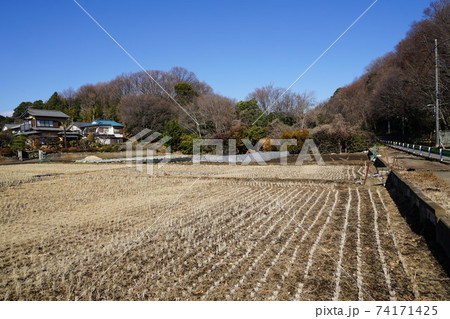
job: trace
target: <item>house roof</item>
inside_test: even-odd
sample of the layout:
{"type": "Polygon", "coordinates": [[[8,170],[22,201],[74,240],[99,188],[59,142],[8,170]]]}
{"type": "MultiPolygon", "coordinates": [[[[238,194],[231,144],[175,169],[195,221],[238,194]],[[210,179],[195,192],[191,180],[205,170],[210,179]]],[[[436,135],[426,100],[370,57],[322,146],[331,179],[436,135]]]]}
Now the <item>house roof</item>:
{"type": "Polygon", "coordinates": [[[73,125],[79,127],[91,124],[92,123],[82,122],[74,122],[70,124],[73,125]]]}
{"type": "Polygon", "coordinates": [[[78,130],[80,127],[80,129],[87,125],[91,124],[92,123],[80,122],[72,122],[72,123],[68,125],[67,129],[70,131],[73,131],[75,126],[77,128],[74,130],[78,130]]]}
{"type": "Polygon", "coordinates": [[[56,131],[54,132],[64,131],[60,128],[48,127],[32,127],[33,130],[40,131],[56,131]]]}
{"type": "Polygon", "coordinates": [[[20,124],[4,124],[3,128],[6,129],[11,129],[20,128],[20,124]]]}
{"type": "Polygon", "coordinates": [[[38,134],[41,132],[35,131],[27,131],[23,132],[20,132],[14,135],[17,135],[15,136],[22,135],[29,135],[38,134]]]}
{"type": "Polygon", "coordinates": [[[66,131],[65,134],[63,130],[62,132],[58,132],[57,134],[63,136],[64,136],[64,134],[67,136],[81,136],[81,133],[80,133],[76,131],[66,131]]]}
{"type": "Polygon", "coordinates": [[[61,111],[51,110],[33,109],[29,108],[26,112],[23,113],[26,114],[34,116],[50,117],[61,118],[69,118],[69,116],[61,111]]]}
{"type": "Polygon", "coordinates": [[[82,127],[86,127],[101,126],[110,126],[119,127],[123,127],[123,125],[114,121],[108,120],[95,120],[91,123],[86,125],[82,125],[82,127]]]}

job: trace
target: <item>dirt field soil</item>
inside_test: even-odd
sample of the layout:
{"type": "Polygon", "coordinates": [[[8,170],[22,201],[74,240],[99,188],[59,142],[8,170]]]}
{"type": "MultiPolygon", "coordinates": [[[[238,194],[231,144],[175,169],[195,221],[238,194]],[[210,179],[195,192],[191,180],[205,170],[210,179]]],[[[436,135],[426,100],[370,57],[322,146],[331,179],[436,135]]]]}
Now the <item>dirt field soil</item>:
{"type": "Polygon", "coordinates": [[[123,165],[58,164],[0,166],[0,298],[6,300],[331,300],[448,300],[450,296],[449,278],[435,259],[422,238],[412,232],[383,186],[361,186],[364,170],[363,165],[291,166],[166,165],[152,176],[123,165]]]}

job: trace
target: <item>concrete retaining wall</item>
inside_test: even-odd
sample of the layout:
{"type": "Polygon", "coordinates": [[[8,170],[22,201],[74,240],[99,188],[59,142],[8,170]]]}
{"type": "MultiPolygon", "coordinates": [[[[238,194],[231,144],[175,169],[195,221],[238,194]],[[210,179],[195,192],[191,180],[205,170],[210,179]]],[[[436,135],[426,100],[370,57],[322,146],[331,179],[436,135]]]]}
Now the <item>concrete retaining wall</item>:
{"type": "Polygon", "coordinates": [[[446,213],[445,209],[429,199],[416,187],[403,179],[395,171],[391,171],[386,182],[386,188],[390,191],[395,190],[396,194],[402,197],[406,201],[407,209],[405,212],[407,219],[414,225],[412,226],[425,232],[435,240],[445,252],[447,259],[450,259],[450,216],[446,213]]]}
{"type": "Polygon", "coordinates": [[[439,219],[438,223],[436,226],[436,239],[445,252],[446,255],[449,260],[450,258],[450,231],[449,233],[450,225],[450,216],[446,216],[440,219],[439,219]]]}

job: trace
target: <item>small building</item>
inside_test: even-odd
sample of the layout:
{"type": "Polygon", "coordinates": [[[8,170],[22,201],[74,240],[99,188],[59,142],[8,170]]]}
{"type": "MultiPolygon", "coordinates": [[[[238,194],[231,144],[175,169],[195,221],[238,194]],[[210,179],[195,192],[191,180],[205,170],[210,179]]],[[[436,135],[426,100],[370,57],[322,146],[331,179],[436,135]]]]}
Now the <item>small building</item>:
{"type": "MultiPolygon", "coordinates": [[[[82,122],[73,122],[67,126],[67,129],[65,133],[68,140],[80,140],[82,137],[83,139],[83,126],[85,126],[90,124],[92,123],[82,122]]],[[[65,132],[61,133],[64,134],[64,133],[65,132]]]]}
{"type": "Polygon", "coordinates": [[[74,132],[78,132],[80,135],[81,137],[83,134],[83,127],[92,123],[84,122],[73,122],[67,127],[67,131],[74,132]]]}
{"type": "Polygon", "coordinates": [[[4,124],[3,129],[2,127],[2,131],[5,131],[10,130],[13,134],[17,134],[20,130],[20,128],[21,124],[4,124]]]}
{"type": "Polygon", "coordinates": [[[80,127],[83,131],[83,137],[88,137],[92,133],[94,137],[94,141],[101,144],[105,145],[119,143],[123,143],[123,132],[124,126],[121,124],[114,121],[108,120],[94,120],[92,123],[84,125],[80,125],[80,127]]]}
{"type": "Polygon", "coordinates": [[[63,126],[63,122],[67,120],[70,116],[60,111],[52,110],[32,109],[30,108],[21,115],[21,117],[24,121],[24,123],[20,125],[20,129],[18,135],[24,134],[39,140],[39,144],[54,144],[62,139],[64,134],[63,126]]]}

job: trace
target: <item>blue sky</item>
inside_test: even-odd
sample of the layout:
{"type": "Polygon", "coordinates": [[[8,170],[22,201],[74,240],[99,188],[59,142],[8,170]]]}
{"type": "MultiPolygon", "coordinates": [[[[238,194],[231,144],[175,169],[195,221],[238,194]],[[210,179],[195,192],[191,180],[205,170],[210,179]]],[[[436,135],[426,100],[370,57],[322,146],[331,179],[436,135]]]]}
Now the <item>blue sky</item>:
{"type": "MultiPolygon", "coordinates": [[[[132,0],[122,1],[78,0],[80,4],[127,50],[147,69],[168,70],[174,66],[182,66],[194,72],[200,80],[207,82],[217,93],[236,99],[242,99],[255,88],[271,83],[276,86],[287,87],[358,17],[374,0],[266,1],[248,0],[235,1],[179,0],[150,1],[132,0]]],[[[0,12],[0,67],[0,114],[13,110],[21,101],[47,100],[54,91],[61,91],[70,87],[75,89],[84,84],[111,80],[119,74],[139,71],[139,67],[110,39],[85,14],[72,0],[3,1],[0,12]]],[[[392,50],[405,35],[412,23],[423,18],[423,10],[430,4],[428,0],[380,0],[291,90],[298,92],[313,91],[318,102],[327,98],[339,87],[346,85],[363,73],[366,66],[374,59],[392,50]]]]}

